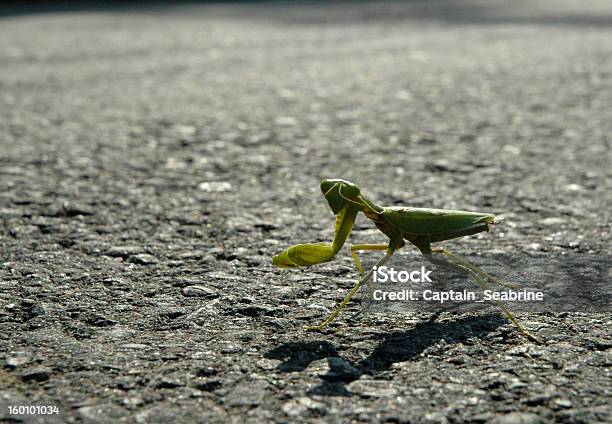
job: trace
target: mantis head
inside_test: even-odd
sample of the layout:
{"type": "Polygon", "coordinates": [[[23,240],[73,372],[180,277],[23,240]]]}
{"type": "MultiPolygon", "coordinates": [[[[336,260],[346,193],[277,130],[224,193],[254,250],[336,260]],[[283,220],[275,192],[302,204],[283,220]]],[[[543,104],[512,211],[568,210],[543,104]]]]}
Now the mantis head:
{"type": "Polygon", "coordinates": [[[349,202],[359,202],[360,198],[360,188],[356,185],[350,182],[340,179],[326,179],[321,182],[320,187],[330,207],[336,216],[349,202]]]}

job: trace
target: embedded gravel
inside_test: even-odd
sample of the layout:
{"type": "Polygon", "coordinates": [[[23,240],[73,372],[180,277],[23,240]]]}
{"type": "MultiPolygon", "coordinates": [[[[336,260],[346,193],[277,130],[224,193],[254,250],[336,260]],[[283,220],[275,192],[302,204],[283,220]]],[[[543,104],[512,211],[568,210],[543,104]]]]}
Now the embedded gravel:
{"type": "MultiPolygon", "coordinates": [[[[496,2],[466,1],[305,4],[256,3],[142,8],[107,8],[51,13],[5,13],[0,25],[0,421],[76,423],[305,422],[475,423],[610,422],[610,294],[604,290],[598,311],[562,310],[517,313],[526,327],[546,341],[541,346],[525,340],[497,310],[432,313],[418,311],[353,315],[361,309],[358,298],[327,333],[303,333],[302,326],[320,321],[353,284],[357,275],[346,250],[333,262],[303,270],[274,269],[270,256],[294,243],[330,241],[334,219],[318,188],[321,177],[353,180],[381,204],[477,210],[505,216],[492,232],[444,243],[469,259],[505,258],[486,268],[495,274],[511,266],[534,284],[547,278],[583,293],[594,280],[610,285],[610,148],[612,129],[612,7],[605,1],[496,2]],[[56,405],[58,415],[8,415],[9,405],[56,405]]],[[[368,221],[360,218],[351,239],[356,242],[384,242],[368,221]]]]}

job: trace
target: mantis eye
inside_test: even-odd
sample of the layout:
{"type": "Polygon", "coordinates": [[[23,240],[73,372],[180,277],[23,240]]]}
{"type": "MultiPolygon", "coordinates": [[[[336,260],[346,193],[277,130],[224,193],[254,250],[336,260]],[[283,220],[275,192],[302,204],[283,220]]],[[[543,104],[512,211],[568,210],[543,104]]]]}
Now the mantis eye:
{"type": "Polygon", "coordinates": [[[360,193],[359,187],[354,184],[344,180],[338,179],[326,179],[321,182],[321,189],[335,215],[339,213],[345,206],[348,201],[356,199],[360,193]]]}
{"type": "Polygon", "coordinates": [[[344,197],[352,200],[357,199],[360,193],[360,191],[359,187],[354,184],[346,182],[345,183],[340,185],[339,193],[344,197]]]}

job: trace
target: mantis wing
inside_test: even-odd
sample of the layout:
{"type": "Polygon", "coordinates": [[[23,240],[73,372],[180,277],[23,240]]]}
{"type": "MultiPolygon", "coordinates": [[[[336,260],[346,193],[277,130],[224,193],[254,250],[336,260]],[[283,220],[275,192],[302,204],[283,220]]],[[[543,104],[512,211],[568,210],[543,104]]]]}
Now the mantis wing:
{"type": "Polygon", "coordinates": [[[391,224],[405,234],[416,235],[426,235],[449,234],[456,233],[475,228],[482,227],[481,231],[487,229],[489,224],[494,221],[495,216],[491,214],[452,210],[420,208],[398,207],[384,208],[383,214],[384,218],[391,224]]]}

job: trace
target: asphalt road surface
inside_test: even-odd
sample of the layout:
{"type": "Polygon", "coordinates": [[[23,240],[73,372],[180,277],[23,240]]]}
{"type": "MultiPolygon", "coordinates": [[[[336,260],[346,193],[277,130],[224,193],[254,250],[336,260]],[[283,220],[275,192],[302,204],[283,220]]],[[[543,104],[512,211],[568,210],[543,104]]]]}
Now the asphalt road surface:
{"type": "MultiPolygon", "coordinates": [[[[610,172],[612,121],[612,5],[606,1],[491,2],[467,1],[437,2],[306,4],[239,4],[104,8],[38,13],[9,8],[0,19],[0,421],[89,423],[276,422],[589,423],[610,421],[610,172]],[[320,322],[353,285],[357,274],[346,249],[332,262],[301,270],[280,270],[271,265],[271,256],[294,243],[330,241],[335,220],[317,186],[322,178],[348,178],[381,204],[473,210],[503,215],[505,220],[489,232],[444,243],[496,276],[512,271],[519,283],[554,281],[588,298],[592,281],[604,286],[598,310],[519,312],[517,317],[544,342],[538,345],[521,336],[497,310],[366,313],[359,316],[359,296],[328,332],[304,333],[301,326],[320,322]],[[57,406],[57,414],[10,414],[9,406],[57,406]]],[[[386,238],[361,216],[350,241],[380,244],[386,238]]],[[[362,255],[371,264],[381,252],[362,255]]]]}

